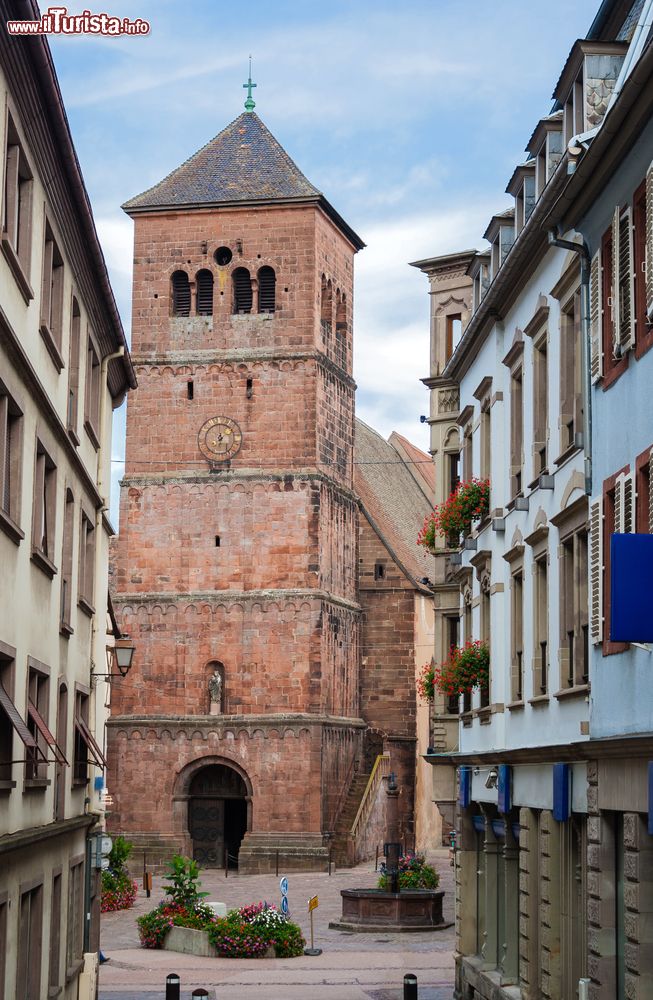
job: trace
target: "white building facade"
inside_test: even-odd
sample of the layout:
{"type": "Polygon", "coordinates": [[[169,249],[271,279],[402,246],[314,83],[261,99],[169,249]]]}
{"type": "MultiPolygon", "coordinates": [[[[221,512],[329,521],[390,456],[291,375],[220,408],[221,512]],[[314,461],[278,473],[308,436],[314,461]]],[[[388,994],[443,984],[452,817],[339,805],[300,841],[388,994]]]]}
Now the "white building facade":
{"type": "MultiPolygon", "coordinates": [[[[46,39],[12,39],[0,32],[0,163],[2,202],[0,273],[0,998],[94,996],[99,907],[95,871],[89,862],[90,835],[103,824],[104,723],[107,713],[107,679],[92,676],[107,673],[107,615],[111,414],[135,380],[68,127],[46,39]]],[[[0,20],[18,16],[15,3],[0,3],[0,20]]]]}

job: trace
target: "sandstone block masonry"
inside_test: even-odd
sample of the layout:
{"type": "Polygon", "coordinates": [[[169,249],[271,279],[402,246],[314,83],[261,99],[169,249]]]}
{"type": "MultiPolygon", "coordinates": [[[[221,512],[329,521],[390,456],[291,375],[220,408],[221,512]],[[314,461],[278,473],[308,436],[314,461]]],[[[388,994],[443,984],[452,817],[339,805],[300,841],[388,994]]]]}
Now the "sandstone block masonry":
{"type": "Polygon", "coordinates": [[[352,488],[354,414],[351,315],[354,244],[317,204],[251,205],[136,212],[132,344],[140,385],[128,409],[126,466],[113,574],[118,618],[137,646],[137,663],[127,678],[114,686],[109,739],[110,787],[116,803],[112,823],[154,858],[180,849],[210,864],[223,864],[210,843],[219,843],[247,871],[271,869],[278,849],[294,867],[323,867],[337,808],[362,748],[358,674],[360,613],[356,580],[358,510],[352,488]],[[208,462],[197,439],[204,422],[218,415],[236,423],[242,435],[242,447],[227,460],[208,462]],[[257,312],[261,268],[274,271],[273,308],[257,312]],[[253,296],[248,309],[238,311],[237,285],[245,269],[253,296]],[[178,281],[189,292],[180,312],[173,285],[178,281]],[[219,702],[213,701],[207,682],[219,675],[219,702]]]}

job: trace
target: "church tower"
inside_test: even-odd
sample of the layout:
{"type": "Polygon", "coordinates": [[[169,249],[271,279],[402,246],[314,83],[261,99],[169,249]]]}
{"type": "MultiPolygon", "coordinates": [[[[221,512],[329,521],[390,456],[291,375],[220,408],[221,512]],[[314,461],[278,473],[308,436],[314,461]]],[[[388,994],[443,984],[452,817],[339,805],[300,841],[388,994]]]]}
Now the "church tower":
{"type": "Polygon", "coordinates": [[[180,850],[207,866],[223,866],[226,855],[244,871],[271,870],[278,850],[284,868],[323,868],[337,811],[362,748],[364,725],[359,716],[359,609],[356,587],[357,507],[352,487],[355,384],[352,377],[353,257],[364,244],[317,189],[303,175],[254,112],[251,98],[243,114],[163,181],[123,206],[135,223],[132,355],[139,382],[128,406],[126,463],[113,577],[117,618],[138,648],[131,673],[113,685],[109,741],[109,787],[115,801],[111,827],[122,832],[154,861],[180,850]]]}

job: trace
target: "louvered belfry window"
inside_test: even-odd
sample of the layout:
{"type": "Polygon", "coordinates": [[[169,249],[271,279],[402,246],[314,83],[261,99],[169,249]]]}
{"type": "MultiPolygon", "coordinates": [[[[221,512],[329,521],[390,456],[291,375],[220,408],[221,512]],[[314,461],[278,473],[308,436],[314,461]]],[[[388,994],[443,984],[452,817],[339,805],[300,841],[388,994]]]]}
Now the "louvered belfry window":
{"type": "Polygon", "coordinates": [[[258,273],[258,313],[273,313],[275,309],[275,294],[276,278],[274,268],[267,266],[263,266],[258,273]]]}
{"type": "Polygon", "coordinates": [[[233,273],[234,309],[234,314],[247,314],[251,313],[252,307],[252,291],[250,273],[246,268],[236,268],[233,273]]]}
{"type": "Polygon", "coordinates": [[[213,273],[207,269],[202,269],[197,273],[196,280],[196,315],[212,315],[213,311],[213,273]]]}
{"type": "Polygon", "coordinates": [[[191,296],[188,275],[183,271],[177,271],[173,273],[171,281],[172,285],[172,313],[176,316],[189,316],[190,312],[191,296]]]}

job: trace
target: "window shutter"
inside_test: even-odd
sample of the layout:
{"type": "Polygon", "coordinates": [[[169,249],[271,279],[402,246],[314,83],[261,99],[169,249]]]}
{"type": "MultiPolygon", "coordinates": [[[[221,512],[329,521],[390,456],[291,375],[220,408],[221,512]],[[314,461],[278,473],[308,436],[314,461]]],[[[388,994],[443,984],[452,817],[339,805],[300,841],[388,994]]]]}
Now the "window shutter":
{"type": "Polygon", "coordinates": [[[632,533],[634,529],[635,501],[635,487],[634,474],[631,472],[623,476],[623,526],[622,531],[625,533],[632,533]]]}
{"type": "Polygon", "coordinates": [[[620,314],[619,291],[620,235],[620,217],[619,206],[614,210],[612,225],[612,306],[613,332],[613,346],[615,347],[620,344],[620,314]]]}
{"type": "Polygon", "coordinates": [[[624,495],[625,491],[624,486],[625,474],[620,474],[615,482],[614,497],[614,532],[619,534],[624,533],[624,495]]]}
{"type": "Polygon", "coordinates": [[[649,456],[649,491],[648,514],[648,531],[653,534],[653,449],[649,456]]]}
{"type": "Polygon", "coordinates": [[[619,224],[619,251],[618,270],[619,290],[618,295],[619,315],[619,337],[615,339],[615,343],[619,343],[622,353],[634,347],[635,340],[634,329],[634,271],[633,248],[632,214],[629,206],[620,219],[619,224]]]}
{"type": "Polygon", "coordinates": [[[603,635],[603,589],[602,585],[603,563],[603,502],[601,497],[590,504],[590,627],[591,641],[596,644],[602,641],[603,635]]]}
{"type": "Polygon", "coordinates": [[[648,169],[646,179],[646,221],[645,244],[645,273],[646,295],[646,308],[648,317],[653,315],[653,162],[648,169]]]}
{"type": "Polygon", "coordinates": [[[603,375],[602,324],[602,287],[601,264],[601,253],[599,249],[592,259],[590,273],[590,323],[591,345],[591,377],[592,383],[596,383],[603,375]]]}

